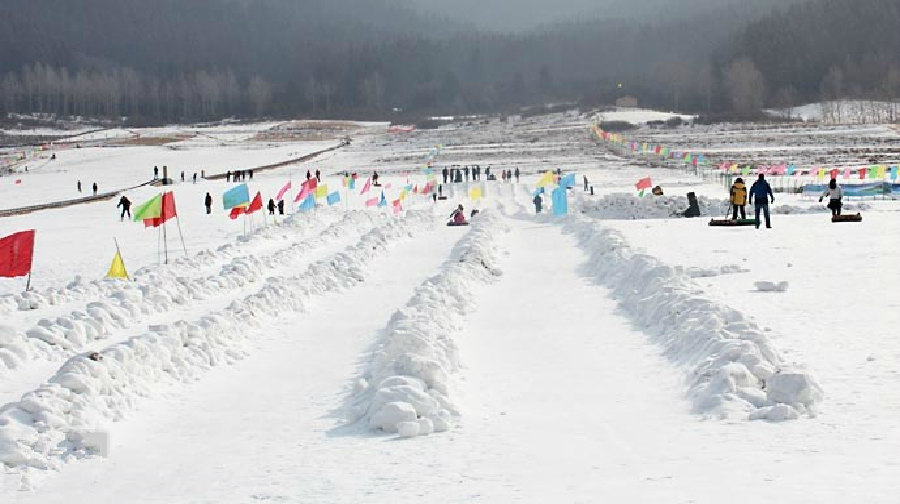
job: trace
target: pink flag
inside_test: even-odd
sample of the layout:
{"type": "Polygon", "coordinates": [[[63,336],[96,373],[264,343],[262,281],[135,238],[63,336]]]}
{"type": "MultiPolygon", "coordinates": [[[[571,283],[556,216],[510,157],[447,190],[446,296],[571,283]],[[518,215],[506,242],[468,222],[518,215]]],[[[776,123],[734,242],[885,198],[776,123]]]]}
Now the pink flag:
{"type": "Polygon", "coordinates": [[[379,203],[379,199],[377,196],[366,201],[365,204],[368,207],[375,206],[379,203]]]}
{"type": "Polygon", "coordinates": [[[277,202],[282,200],[284,195],[287,191],[291,189],[291,182],[289,181],[286,185],[281,188],[277,194],[276,198],[277,202]]]}
{"type": "Polygon", "coordinates": [[[845,168],[843,174],[843,178],[845,179],[849,179],[851,175],[851,172],[849,168],[845,168]]]}
{"type": "Polygon", "coordinates": [[[297,203],[307,198],[311,194],[311,190],[307,184],[303,184],[301,190],[298,194],[294,200],[294,203],[297,203]]]}
{"type": "Polygon", "coordinates": [[[371,185],[371,179],[367,179],[366,183],[365,183],[360,195],[367,194],[365,193],[369,192],[371,185]]]}
{"type": "Polygon", "coordinates": [[[652,182],[650,177],[646,177],[648,178],[640,179],[636,185],[636,188],[639,190],[647,189],[652,187],[652,182]]]}
{"type": "Polygon", "coordinates": [[[384,183],[384,189],[390,189],[392,185],[390,183],[386,183],[385,185],[384,183]]]}

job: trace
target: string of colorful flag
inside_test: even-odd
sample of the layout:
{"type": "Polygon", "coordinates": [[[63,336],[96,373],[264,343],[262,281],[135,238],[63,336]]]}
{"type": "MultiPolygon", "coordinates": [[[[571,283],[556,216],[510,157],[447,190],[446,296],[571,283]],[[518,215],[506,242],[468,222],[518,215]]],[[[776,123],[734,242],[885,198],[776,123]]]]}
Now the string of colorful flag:
{"type": "Polygon", "coordinates": [[[895,181],[898,177],[898,166],[877,164],[857,167],[831,168],[819,166],[800,166],[788,163],[747,163],[732,161],[724,161],[715,165],[711,164],[703,153],[681,151],[659,144],[644,142],[628,141],[622,134],[605,131],[596,124],[591,128],[598,138],[608,143],[619,145],[635,153],[656,155],[663,159],[682,163],[696,167],[701,166],[714,167],[723,172],[745,176],[751,175],[751,173],[792,177],[807,176],[815,177],[819,180],[825,180],[826,176],[836,179],[841,176],[845,179],[850,179],[855,175],[861,180],[883,180],[888,178],[895,181]]]}

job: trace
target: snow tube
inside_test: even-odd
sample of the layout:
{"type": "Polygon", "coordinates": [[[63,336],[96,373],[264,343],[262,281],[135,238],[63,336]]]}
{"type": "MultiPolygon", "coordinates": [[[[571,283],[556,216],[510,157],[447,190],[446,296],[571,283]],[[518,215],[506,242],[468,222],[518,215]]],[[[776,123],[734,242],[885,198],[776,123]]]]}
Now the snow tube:
{"type": "Polygon", "coordinates": [[[740,219],[736,220],[728,219],[711,219],[708,226],[717,227],[736,227],[755,226],[756,224],[755,219],[740,219]]]}
{"type": "Polygon", "coordinates": [[[831,220],[833,223],[850,222],[862,222],[862,217],[860,213],[855,214],[847,215],[834,215],[831,220]]]}

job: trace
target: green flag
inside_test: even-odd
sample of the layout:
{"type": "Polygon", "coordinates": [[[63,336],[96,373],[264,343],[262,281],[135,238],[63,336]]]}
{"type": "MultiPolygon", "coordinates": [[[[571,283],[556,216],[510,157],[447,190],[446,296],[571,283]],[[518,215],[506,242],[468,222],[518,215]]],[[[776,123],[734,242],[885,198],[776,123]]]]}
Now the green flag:
{"type": "Polygon", "coordinates": [[[133,220],[135,222],[147,219],[158,219],[161,215],[162,199],[162,195],[158,195],[142,204],[135,210],[133,220]]]}

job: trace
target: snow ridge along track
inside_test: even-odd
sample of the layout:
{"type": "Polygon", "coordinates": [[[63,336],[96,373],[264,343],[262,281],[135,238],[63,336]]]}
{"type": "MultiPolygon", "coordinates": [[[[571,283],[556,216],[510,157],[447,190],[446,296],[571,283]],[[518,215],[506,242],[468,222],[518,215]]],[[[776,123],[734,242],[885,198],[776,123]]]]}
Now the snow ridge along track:
{"type": "Polygon", "coordinates": [[[688,392],[697,413],[722,418],[742,416],[751,419],[784,420],[797,418],[802,414],[815,415],[817,406],[823,398],[822,390],[810,374],[783,362],[775,348],[763,332],[738,311],[704,297],[702,291],[681,271],[664,264],[655,258],[635,251],[619,233],[585,217],[571,217],[564,228],[578,237],[581,245],[590,254],[589,273],[611,289],[623,308],[636,323],[648,329],[672,361],[688,367],[688,392]]]}
{"type": "Polygon", "coordinates": [[[260,321],[277,319],[284,312],[301,312],[314,297],[352,287],[365,280],[367,264],[387,251],[388,244],[435,224],[432,212],[410,211],[405,218],[389,220],[364,235],[359,241],[342,252],[313,264],[304,272],[295,276],[267,278],[258,292],[232,304],[222,311],[209,313],[195,322],[179,321],[170,325],[154,327],[152,331],[101,351],[102,360],[96,361],[80,355],[69,360],[48,383],[27,394],[18,402],[7,405],[0,410],[0,461],[11,467],[46,469],[57,469],[67,460],[89,455],[100,448],[91,437],[105,422],[119,420],[143,397],[149,395],[153,384],[164,382],[175,383],[192,381],[214,366],[239,360],[247,354],[242,344],[252,338],[260,321]]]}
{"type": "MultiPolygon", "coordinates": [[[[206,265],[213,266],[231,256],[232,247],[221,247],[219,251],[201,253],[195,258],[185,259],[176,267],[160,269],[145,268],[136,273],[134,283],[112,280],[93,282],[87,285],[78,284],[54,294],[48,292],[46,297],[31,292],[24,295],[41,296],[44,307],[49,296],[53,304],[89,297],[94,299],[79,310],[66,315],[44,317],[33,327],[20,334],[6,329],[4,339],[0,341],[0,370],[15,369],[27,360],[61,353],[65,357],[82,350],[93,341],[106,338],[113,332],[132,327],[149,317],[230,292],[262,279],[265,273],[290,267],[305,258],[306,253],[318,248],[339,237],[358,235],[371,226],[375,218],[372,213],[360,211],[348,213],[315,236],[291,244],[268,255],[256,256],[250,254],[238,256],[223,264],[217,274],[192,278],[178,274],[186,269],[196,271],[206,265]]],[[[319,227],[304,225],[297,228],[301,237],[305,230],[319,227]]],[[[290,229],[294,227],[289,224],[280,229],[290,229]]]]}
{"type": "Polygon", "coordinates": [[[495,210],[488,210],[473,219],[472,228],[456,246],[439,273],[419,286],[405,306],[392,316],[375,347],[363,376],[358,381],[347,412],[350,422],[366,421],[369,427],[409,437],[449,430],[458,411],[450,399],[450,376],[459,370],[458,349],[452,335],[461,330],[462,320],[475,305],[471,291],[476,283],[490,283],[503,273],[496,267],[499,253],[496,238],[508,230],[495,210]]]}

